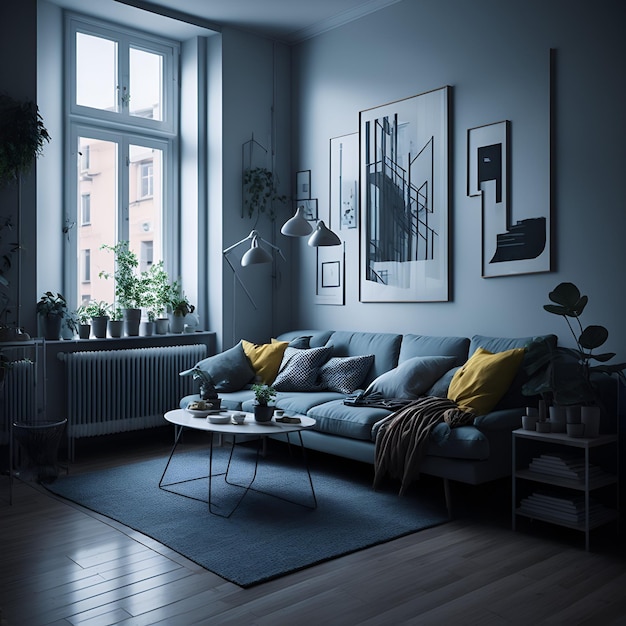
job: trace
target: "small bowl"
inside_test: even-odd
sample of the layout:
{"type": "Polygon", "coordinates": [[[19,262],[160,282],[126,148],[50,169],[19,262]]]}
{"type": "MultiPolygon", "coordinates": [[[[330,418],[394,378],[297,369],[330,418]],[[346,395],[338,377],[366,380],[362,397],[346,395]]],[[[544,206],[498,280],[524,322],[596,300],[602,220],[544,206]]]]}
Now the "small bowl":
{"type": "Polygon", "coordinates": [[[277,417],[282,417],[284,414],[284,410],[280,409],[275,409],[274,412],[274,416],[277,417]]]}
{"type": "Polygon", "coordinates": [[[199,418],[204,418],[208,416],[211,412],[211,410],[203,410],[193,409],[187,408],[186,410],[192,417],[199,418]]]}
{"type": "Polygon", "coordinates": [[[225,424],[230,423],[232,417],[228,414],[224,415],[225,414],[210,414],[207,419],[214,424],[225,424]]]}
{"type": "Polygon", "coordinates": [[[232,419],[233,423],[240,425],[244,423],[246,417],[245,413],[236,413],[232,414],[232,419]]]}

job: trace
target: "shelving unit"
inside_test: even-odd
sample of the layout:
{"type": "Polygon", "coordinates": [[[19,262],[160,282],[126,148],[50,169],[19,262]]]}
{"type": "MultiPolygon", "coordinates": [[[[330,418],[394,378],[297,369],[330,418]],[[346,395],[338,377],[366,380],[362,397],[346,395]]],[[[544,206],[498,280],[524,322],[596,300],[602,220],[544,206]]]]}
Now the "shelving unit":
{"type": "Polygon", "coordinates": [[[618,456],[618,435],[602,435],[596,438],[574,438],[562,433],[541,433],[534,431],[519,429],[512,432],[512,527],[515,531],[517,517],[521,516],[563,526],[585,532],[585,549],[589,550],[590,530],[619,519],[618,456]],[[590,460],[590,450],[605,446],[614,446],[615,473],[607,471],[599,465],[593,465],[590,460]],[[615,508],[593,501],[591,495],[594,491],[615,484],[615,508]],[[518,468],[518,445],[522,439],[532,441],[533,457],[526,467],[518,468]],[[518,502],[517,485],[518,479],[546,486],[518,502]]]}

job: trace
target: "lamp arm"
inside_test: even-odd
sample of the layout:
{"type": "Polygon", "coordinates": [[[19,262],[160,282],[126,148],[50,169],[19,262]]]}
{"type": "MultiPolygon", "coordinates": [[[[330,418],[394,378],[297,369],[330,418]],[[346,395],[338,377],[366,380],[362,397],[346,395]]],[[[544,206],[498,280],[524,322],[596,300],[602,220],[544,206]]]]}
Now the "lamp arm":
{"type": "Polygon", "coordinates": [[[278,246],[274,245],[263,238],[257,233],[257,239],[273,249],[276,250],[283,260],[286,262],[286,259],[283,254],[281,249],[278,246]]]}
{"type": "MultiPolygon", "coordinates": [[[[223,252],[223,256],[233,272],[234,276],[239,283],[255,310],[258,308],[256,304],[249,291],[238,274],[235,268],[227,255],[227,252],[239,244],[235,244],[223,252]]],[[[245,239],[242,241],[246,241],[245,239]]]]}
{"type": "Polygon", "coordinates": [[[228,247],[221,252],[225,255],[240,245],[246,242],[247,241],[252,240],[255,235],[259,236],[258,235],[257,231],[253,230],[254,231],[251,231],[249,235],[237,242],[228,247]]]}

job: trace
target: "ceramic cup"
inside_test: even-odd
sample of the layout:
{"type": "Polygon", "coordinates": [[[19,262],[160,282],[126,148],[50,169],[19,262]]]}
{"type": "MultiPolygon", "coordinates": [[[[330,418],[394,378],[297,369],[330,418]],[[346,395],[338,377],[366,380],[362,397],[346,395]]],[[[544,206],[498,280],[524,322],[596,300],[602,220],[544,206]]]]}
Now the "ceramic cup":
{"type": "Polygon", "coordinates": [[[243,424],[245,420],[245,413],[234,413],[232,416],[232,421],[236,424],[243,424]]]}

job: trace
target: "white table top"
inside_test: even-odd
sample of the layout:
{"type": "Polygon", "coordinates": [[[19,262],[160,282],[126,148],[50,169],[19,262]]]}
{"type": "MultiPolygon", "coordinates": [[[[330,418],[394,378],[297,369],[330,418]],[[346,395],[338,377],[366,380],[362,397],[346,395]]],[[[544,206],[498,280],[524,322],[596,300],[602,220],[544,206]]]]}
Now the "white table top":
{"type": "MultiPolygon", "coordinates": [[[[218,424],[212,423],[206,418],[196,418],[184,409],[177,409],[165,413],[165,419],[172,424],[210,432],[253,435],[270,435],[280,433],[294,432],[315,426],[316,420],[308,417],[300,417],[302,423],[296,424],[291,424],[276,422],[274,417],[270,422],[262,423],[256,421],[253,413],[246,413],[245,421],[241,425],[232,423],[218,424]]],[[[239,413],[241,411],[221,411],[220,415],[239,413]]]]}

